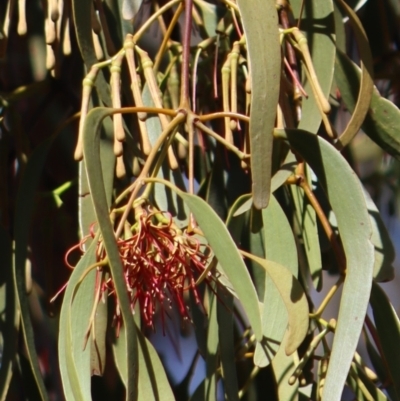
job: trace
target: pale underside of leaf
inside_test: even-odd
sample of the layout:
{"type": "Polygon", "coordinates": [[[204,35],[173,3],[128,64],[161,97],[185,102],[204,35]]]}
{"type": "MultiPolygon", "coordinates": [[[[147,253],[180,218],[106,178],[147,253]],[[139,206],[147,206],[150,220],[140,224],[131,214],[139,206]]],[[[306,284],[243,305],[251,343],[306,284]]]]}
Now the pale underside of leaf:
{"type": "Polygon", "coordinates": [[[197,196],[192,195],[179,191],[179,194],[183,199],[191,211],[210,245],[222,268],[232,284],[238,297],[244,308],[257,339],[261,340],[262,336],[261,329],[261,320],[257,295],[249,273],[235,244],[225,225],[207,203],[197,196]]]}
{"type": "Polygon", "coordinates": [[[271,167],[273,132],[279,93],[281,70],[281,52],[279,40],[278,19],[274,0],[237,0],[245,32],[252,84],[251,95],[251,106],[249,130],[250,134],[251,164],[253,187],[253,199],[255,207],[259,209],[265,208],[268,204],[271,188],[271,167]]]}
{"type": "Polygon", "coordinates": [[[307,334],[309,322],[309,311],[307,299],[303,289],[300,283],[286,267],[274,262],[260,258],[242,251],[243,255],[255,261],[264,269],[274,283],[279,292],[280,296],[286,307],[288,314],[288,337],[285,346],[285,351],[288,356],[297,350],[307,334]]]}
{"type": "Polygon", "coordinates": [[[126,400],[135,400],[137,396],[138,364],[137,359],[138,354],[137,349],[136,327],[133,321],[132,314],[123,272],[123,268],[118,249],[113,228],[111,224],[104,183],[101,167],[100,150],[100,127],[104,119],[113,113],[113,109],[102,108],[100,107],[91,110],[86,117],[83,140],[84,144],[84,154],[90,189],[96,213],[96,217],[102,237],[108,260],[110,272],[112,277],[118,299],[123,321],[123,328],[126,332],[126,343],[127,357],[129,362],[128,367],[128,374],[126,400]]]}
{"type": "MultiPolygon", "coordinates": [[[[293,233],[285,214],[274,196],[272,194],[268,207],[264,209],[262,214],[263,220],[265,255],[266,259],[273,261],[287,267],[294,277],[297,277],[297,268],[298,262],[296,245],[294,240],[293,233]]],[[[254,363],[258,366],[267,366],[274,357],[280,346],[288,324],[288,315],[285,304],[280,295],[279,291],[270,276],[265,274],[264,306],[262,315],[263,333],[264,339],[262,343],[257,343],[254,358],[254,363]]]]}
{"type": "Polygon", "coordinates": [[[312,134],[301,130],[276,130],[276,135],[288,138],[291,145],[310,165],[327,195],[333,211],[337,219],[338,226],[346,257],[347,271],[342,294],[334,340],[323,395],[323,401],[339,401],[359,338],[368,304],[372,280],[374,261],[374,248],[370,240],[372,233],[369,217],[361,185],[354,172],[339,152],[323,139],[312,134]]]}

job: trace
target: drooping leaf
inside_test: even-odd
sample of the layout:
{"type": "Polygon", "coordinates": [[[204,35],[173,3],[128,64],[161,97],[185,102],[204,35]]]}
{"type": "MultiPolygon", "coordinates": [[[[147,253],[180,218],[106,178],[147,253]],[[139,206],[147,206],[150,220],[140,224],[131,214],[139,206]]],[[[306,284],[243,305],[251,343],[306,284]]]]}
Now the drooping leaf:
{"type": "MultiPolygon", "coordinates": [[[[263,227],[262,216],[261,211],[252,206],[249,212],[245,216],[245,223],[242,235],[242,247],[246,249],[251,253],[261,258],[265,258],[265,245],[263,227]]],[[[249,267],[253,280],[260,302],[263,300],[265,291],[265,272],[257,266],[255,262],[251,260],[247,260],[247,266],[249,267]]]]}
{"type": "Polygon", "coordinates": [[[289,151],[284,161],[277,172],[273,175],[271,182],[271,192],[274,192],[283,185],[290,176],[294,173],[297,163],[295,155],[290,151],[289,151]]]}
{"type": "MultiPolygon", "coordinates": [[[[274,196],[271,196],[269,205],[262,213],[264,236],[264,240],[265,258],[285,266],[296,278],[298,271],[297,251],[292,231],[285,214],[274,196]]],[[[258,366],[267,366],[274,357],[281,345],[288,323],[288,312],[277,287],[269,274],[265,274],[265,284],[262,319],[264,339],[262,343],[257,343],[254,358],[254,363],[258,366]]]]}
{"type": "Polygon", "coordinates": [[[246,212],[251,209],[253,202],[251,198],[251,194],[244,194],[236,200],[236,201],[232,206],[229,211],[226,223],[227,223],[228,227],[230,223],[232,219],[232,218],[236,217],[246,212]]]}
{"type": "Polygon", "coordinates": [[[258,209],[265,208],[268,204],[271,188],[272,132],[275,124],[276,108],[278,102],[281,71],[281,49],[280,49],[277,13],[274,1],[254,0],[250,2],[246,0],[237,1],[245,31],[252,84],[251,93],[250,131],[251,165],[254,204],[258,209]],[[264,45],[266,40],[268,46],[264,45]]]}
{"type": "MultiPolygon", "coordinates": [[[[363,131],[376,143],[394,157],[400,158],[400,138],[398,134],[400,127],[400,111],[392,102],[380,96],[378,90],[374,87],[370,106],[368,112],[362,126],[363,131]]],[[[358,90],[359,92],[361,72],[359,68],[343,53],[338,50],[336,59],[335,78],[343,100],[350,112],[354,111],[358,90]]]]}
{"type": "Polygon", "coordinates": [[[223,270],[230,281],[248,317],[253,330],[257,339],[261,340],[262,336],[261,331],[261,321],[257,295],[248,271],[239,252],[230,235],[226,227],[209,205],[199,197],[179,191],[179,194],[183,199],[193,214],[203,233],[209,243],[223,270]]]}
{"type": "Polygon", "coordinates": [[[372,234],[371,241],[374,246],[375,261],[374,266],[374,271],[373,276],[375,281],[380,282],[391,281],[394,277],[394,271],[393,264],[395,257],[395,250],[391,239],[380,214],[379,211],[368,192],[364,189],[364,194],[370,218],[372,229],[372,234]]]}
{"type": "MultiPolygon", "coordinates": [[[[100,153],[102,162],[101,166],[102,170],[106,194],[107,204],[111,204],[114,183],[115,161],[115,156],[113,150],[113,140],[114,130],[111,118],[106,118],[103,123],[100,145],[100,153]]],[[[91,371],[95,374],[101,375],[105,366],[106,356],[106,347],[105,342],[106,338],[107,314],[107,305],[101,302],[98,306],[94,324],[96,332],[96,342],[89,340],[91,351],[91,371]]],[[[91,226],[96,222],[96,217],[86,171],[86,165],[85,160],[80,162],[79,171],[79,215],[80,237],[83,238],[89,235],[91,226]]],[[[90,238],[83,245],[86,250],[90,243],[90,238]]]]}
{"type": "Polygon", "coordinates": [[[337,220],[339,230],[346,258],[346,276],[343,288],[334,340],[323,395],[323,401],[339,400],[358,341],[361,331],[368,304],[368,300],[371,287],[374,261],[373,246],[371,242],[372,229],[361,185],[354,172],[339,152],[323,139],[305,131],[299,130],[276,130],[277,136],[286,137],[291,145],[310,165],[317,177],[321,186],[325,191],[337,220]]]}
{"type": "Polygon", "coordinates": [[[288,330],[283,338],[282,345],[272,361],[272,367],[274,372],[279,400],[284,400],[297,401],[299,396],[298,394],[298,390],[299,384],[297,379],[293,385],[289,385],[289,379],[294,372],[296,367],[294,357],[293,355],[288,356],[285,351],[287,340],[289,336],[288,330]]]}
{"type": "MultiPolygon", "coordinates": [[[[72,3],[73,18],[77,41],[83,59],[86,67],[89,71],[92,66],[98,62],[95,52],[92,35],[91,10],[92,5],[90,1],[83,0],[73,0],[72,3]]],[[[105,79],[103,70],[101,70],[98,75],[96,82],[96,89],[102,101],[107,105],[111,105],[111,99],[109,86],[105,79]]]]}
{"type": "Polygon", "coordinates": [[[369,46],[367,37],[360,20],[355,12],[342,0],[337,0],[338,4],[343,8],[348,16],[358,44],[361,68],[361,74],[358,98],[350,120],[345,129],[338,139],[336,146],[340,149],[346,146],[354,137],[358,132],[369,110],[373,89],[373,66],[372,55],[369,46]]]}
{"type": "Polygon", "coordinates": [[[238,385],[235,358],[234,327],[234,318],[233,314],[234,300],[233,296],[227,291],[220,287],[217,287],[217,296],[221,302],[217,303],[218,332],[222,374],[221,375],[224,383],[225,395],[227,401],[239,401],[238,392],[238,385]]]}
{"type": "MultiPolygon", "coordinates": [[[[141,332],[137,327],[139,372],[138,385],[138,400],[141,401],[153,400],[158,401],[174,401],[175,399],[163,366],[157,352],[151,343],[141,332]]],[[[124,384],[127,385],[127,365],[129,362],[126,356],[126,346],[125,331],[121,331],[120,335],[113,346],[113,350],[119,373],[124,384]]]]}
{"type": "Polygon", "coordinates": [[[335,26],[336,42],[336,46],[340,51],[345,52],[346,50],[346,38],[345,25],[344,25],[342,12],[338,5],[334,1],[334,14],[335,26]]]}
{"type": "Polygon", "coordinates": [[[220,301],[216,298],[215,294],[210,292],[210,301],[207,337],[206,373],[204,384],[204,388],[203,399],[207,401],[217,401],[217,383],[218,377],[217,370],[219,363],[219,328],[217,316],[217,303],[220,301]]]}
{"type": "Polygon", "coordinates": [[[99,108],[95,108],[90,111],[86,118],[84,130],[84,153],[90,190],[91,192],[97,219],[101,233],[109,264],[110,271],[115,288],[119,303],[123,320],[123,328],[126,332],[126,353],[128,362],[127,377],[127,389],[126,396],[127,400],[135,400],[137,397],[138,359],[136,332],[136,327],[133,321],[131,309],[126,287],[122,264],[117,246],[113,228],[111,224],[101,168],[100,149],[100,126],[104,118],[105,118],[113,113],[113,109],[99,108]]]}
{"type": "MultiPolygon", "coordinates": [[[[275,192],[279,188],[283,185],[290,176],[294,173],[297,162],[293,152],[289,152],[285,159],[278,171],[274,174],[271,180],[271,193],[275,192]]],[[[233,207],[231,208],[230,215],[234,216],[238,216],[243,213],[251,209],[253,202],[250,194],[248,195],[242,195],[247,197],[245,202],[241,202],[240,207],[235,208],[234,212],[231,213],[233,207]]]]}
{"type": "Polygon", "coordinates": [[[198,7],[201,14],[204,25],[204,28],[208,36],[208,37],[212,37],[216,35],[217,25],[218,22],[217,17],[218,17],[217,10],[217,5],[207,2],[203,0],[195,0],[194,4],[198,7]]]}
{"type": "Polygon", "coordinates": [[[393,385],[393,392],[396,400],[400,400],[400,384],[398,380],[398,374],[400,367],[400,351],[398,346],[400,339],[400,324],[399,319],[394,309],[387,296],[379,285],[374,283],[372,287],[371,297],[370,301],[378,336],[385,360],[385,364],[388,370],[390,384],[393,385]]]}
{"type": "Polygon", "coordinates": [[[288,328],[289,334],[285,346],[285,351],[288,356],[295,351],[303,341],[308,331],[309,319],[309,311],[307,299],[303,289],[299,282],[289,270],[289,269],[282,265],[272,261],[260,258],[242,251],[245,256],[254,260],[267,272],[279,292],[281,298],[285,305],[288,315],[288,328]]]}
{"type": "Polygon", "coordinates": [[[84,272],[95,262],[96,243],[94,241],[87,250],[73,271],[66,289],[60,314],[60,329],[58,343],[58,348],[62,381],[65,396],[67,400],[89,400],[91,397],[90,376],[91,378],[90,359],[91,347],[87,346],[83,349],[86,332],[89,326],[90,316],[94,301],[94,272],[93,270],[79,286],[79,282],[83,276],[84,272]],[[73,303],[74,294],[76,302],[73,303]]]}

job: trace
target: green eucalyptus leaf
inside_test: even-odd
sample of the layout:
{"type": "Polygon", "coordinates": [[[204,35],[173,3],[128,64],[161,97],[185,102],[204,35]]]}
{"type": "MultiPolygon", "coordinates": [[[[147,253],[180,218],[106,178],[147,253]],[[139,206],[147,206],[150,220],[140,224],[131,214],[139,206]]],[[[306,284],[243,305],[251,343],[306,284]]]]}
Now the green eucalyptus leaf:
{"type": "Polygon", "coordinates": [[[281,51],[279,39],[278,18],[274,1],[256,0],[237,0],[245,33],[248,53],[248,60],[252,83],[251,98],[250,127],[251,169],[253,185],[253,196],[254,204],[258,209],[265,208],[268,204],[271,191],[271,174],[273,130],[275,125],[276,111],[279,94],[281,70],[281,51]]]}
{"type": "MultiPolygon", "coordinates": [[[[297,248],[294,240],[293,233],[285,214],[275,197],[271,195],[269,206],[262,213],[264,236],[264,250],[265,258],[274,262],[279,263],[284,266],[296,277],[298,273],[297,248]]],[[[254,363],[258,366],[267,366],[274,357],[280,346],[288,324],[288,313],[284,302],[281,297],[277,287],[269,274],[265,274],[265,290],[264,292],[262,322],[263,326],[263,342],[257,343],[254,358],[254,363]]]]}
{"type": "Polygon", "coordinates": [[[309,324],[309,311],[307,299],[303,289],[301,285],[288,268],[278,263],[260,258],[242,251],[244,255],[258,263],[267,273],[278,290],[281,298],[285,305],[288,315],[288,328],[289,334],[285,346],[285,351],[287,355],[293,354],[303,341],[307,333],[309,324]]]}
{"type": "Polygon", "coordinates": [[[203,0],[194,0],[194,4],[198,7],[204,24],[204,28],[208,37],[212,37],[216,35],[217,26],[218,22],[217,5],[207,2],[203,0]]]}
{"type": "Polygon", "coordinates": [[[392,280],[394,277],[394,271],[393,264],[395,257],[395,250],[392,241],[383,221],[378,209],[372,199],[368,192],[364,189],[363,191],[369,214],[372,228],[372,235],[371,240],[374,246],[375,262],[373,276],[375,281],[380,282],[384,282],[392,280]]]}
{"type": "MultiPolygon", "coordinates": [[[[141,401],[153,400],[158,401],[175,401],[175,399],[162,363],[155,349],[151,343],[141,332],[137,327],[138,349],[139,377],[138,380],[138,400],[141,401]]],[[[127,385],[127,373],[129,361],[126,352],[126,333],[123,329],[113,345],[113,350],[115,359],[119,373],[124,384],[127,385]]]]}
{"type": "Polygon", "coordinates": [[[367,309],[372,280],[374,260],[373,246],[371,242],[372,229],[361,185],[354,172],[339,152],[323,139],[305,131],[299,130],[276,130],[276,135],[288,139],[290,144],[304,159],[311,167],[325,191],[336,218],[346,257],[347,267],[331,355],[323,395],[323,401],[339,401],[342,392],[362,328],[365,315],[367,309]]]}
{"type": "MultiPolygon", "coordinates": [[[[398,134],[400,130],[400,111],[392,102],[380,96],[378,90],[374,87],[369,109],[362,126],[363,131],[376,143],[394,157],[399,158],[400,154],[400,138],[398,134]]],[[[335,78],[343,100],[350,112],[354,111],[358,92],[360,87],[361,71],[344,53],[338,51],[336,59],[335,78]]]]}
{"type": "Polygon", "coordinates": [[[347,13],[357,41],[359,50],[361,69],[361,74],[358,98],[351,118],[346,128],[337,141],[337,147],[341,149],[351,141],[358,132],[369,110],[373,89],[373,63],[371,51],[369,46],[368,39],[361,23],[355,12],[342,0],[336,0],[345,11],[347,13]]]}
{"type": "Polygon", "coordinates": [[[239,401],[238,393],[239,391],[238,386],[236,366],[235,355],[234,330],[234,317],[233,313],[234,303],[234,298],[230,293],[220,286],[217,286],[217,297],[221,301],[217,303],[218,334],[219,342],[222,374],[223,384],[224,382],[225,396],[227,401],[239,401]]]}
{"type": "Polygon", "coordinates": [[[204,383],[204,400],[211,401],[217,401],[217,381],[218,379],[217,370],[219,363],[219,327],[217,317],[217,303],[220,301],[216,298],[215,294],[210,292],[210,301],[207,337],[206,373],[206,377],[204,383]]]}
{"type": "Polygon", "coordinates": [[[89,326],[89,317],[92,309],[94,298],[94,287],[93,272],[88,274],[93,277],[90,277],[79,286],[79,283],[84,273],[96,260],[96,248],[97,244],[94,240],[73,271],[70,278],[65,292],[60,314],[60,328],[58,342],[58,349],[60,370],[64,394],[67,400],[75,400],[82,401],[91,399],[90,379],[91,375],[90,362],[90,348],[88,345],[83,351],[83,347],[86,331],[89,326]],[[72,302],[76,291],[76,303],[72,302]]]}
{"type": "MultiPolygon", "coordinates": [[[[242,237],[244,248],[249,250],[249,252],[261,258],[265,258],[265,245],[263,227],[262,216],[261,211],[257,210],[253,206],[249,213],[246,214],[246,223],[242,237]]],[[[255,262],[251,260],[247,260],[247,265],[250,269],[253,280],[260,302],[262,302],[264,298],[265,288],[265,272],[257,266],[255,262]]]]}
{"type": "Polygon", "coordinates": [[[342,13],[340,9],[336,3],[334,3],[334,17],[335,23],[336,43],[336,48],[343,52],[346,52],[346,38],[345,25],[343,21],[343,18],[342,13]]]}
{"type": "MultiPolygon", "coordinates": [[[[288,153],[283,163],[277,172],[273,176],[271,180],[271,193],[275,192],[278,189],[282,186],[291,175],[293,175],[297,164],[296,158],[292,152],[288,152],[288,153]]],[[[253,199],[251,198],[251,194],[247,195],[242,195],[235,203],[230,210],[229,216],[238,216],[243,213],[251,209],[253,203],[253,199]],[[242,197],[246,197],[246,200],[242,202],[242,197]],[[239,202],[240,202],[240,206],[235,206],[239,202]]]]}
{"type": "MultiPolygon", "coordinates": [[[[111,205],[114,182],[115,160],[113,149],[114,130],[111,118],[107,117],[103,123],[100,144],[100,155],[102,163],[102,170],[107,201],[107,205],[111,205]]],[[[95,319],[94,325],[96,332],[96,342],[90,340],[91,354],[91,371],[95,374],[102,375],[105,366],[106,356],[106,346],[107,306],[105,303],[99,303],[94,319],[95,319]]],[[[81,239],[89,235],[92,224],[96,222],[96,217],[86,171],[86,164],[84,160],[80,162],[79,171],[79,213],[80,233],[81,239]]],[[[90,238],[85,242],[84,249],[86,249],[90,243],[90,238]]]]}
{"type": "Polygon", "coordinates": [[[228,216],[226,221],[228,226],[233,218],[239,216],[244,213],[251,209],[251,207],[253,203],[252,199],[251,194],[244,194],[238,198],[232,206],[229,211],[228,216]]]}
{"type": "Polygon", "coordinates": [[[380,286],[374,283],[372,289],[370,302],[372,309],[374,319],[379,340],[383,353],[382,357],[384,358],[385,363],[389,377],[388,379],[393,386],[393,395],[395,396],[394,400],[400,400],[400,384],[398,378],[398,373],[400,370],[400,350],[398,345],[400,342],[400,321],[393,307],[388,298],[380,286]]]}
{"type": "Polygon", "coordinates": [[[184,193],[180,191],[178,193],[183,199],[191,211],[210,245],[224,272],[232,284],[235,291],[239,299],[243,306],[257,339],[261,341],[261,321],[257,295],[248,271],[236,246],[225,225],[207,203],[197,196],[184,193]]]}
{"type": "Polygon", "coordinates": [[[86,118],[83,138],[84,146],[84,153],[90,190],[92,197],[99,227],[108,259],[110,271],[115,288],[119,303],[123,320],[123,328],[126,332],[126,349],[128,361],[127,387],[126,400],[133,400],[137,398],[138,359],[136,332],[136,327],[133,321],[125,280],[123,273],[123,268],[115,238],[114,231],[110,221],[109,212],[101,168],[100,149],[100,127],[104,118],[112,114],[114,109],[99,108],[91,109],[86,118]]]}
{"type": "Polygon", "coordinates": [[[271,192],[274,192],[283,185],[290,176],[294,174],[297,163],[295,155],[290,151],[289,151],[283,163],[280,167],[278,171],[273,175],[271,182],[271,192]]]}
{"type": "Polygon", "coordinates": [[[278,395],[278,400],[284,400],[297,401],[299,397],[298,393],[299,383],[297,379],[293,385],[289,385],[289,380],[294,372],[296,367],[294,357],[293,355],[288,356],[285,351],[287,340],[289,336],[289,332],[287,331],[283,339],[282,344],[277,353],[272,361],[272,367],[274,372],[278,395]]]}
{"type": "MultiPolygon", "coordinates": [[[[74,24],[76,36],[79,48],[86,67],[89,71],[92,66],[98,62],[95,52],[92,35],[91,10],[92,5],[90,1],[84,0],[72,0],[72,16],[74,24]]],[[[109,86],[105,79],[103,71],[101,69],[96,80],[96,89],[102,101],[107,105],[111,105],[111,98],[109,86]]]]}

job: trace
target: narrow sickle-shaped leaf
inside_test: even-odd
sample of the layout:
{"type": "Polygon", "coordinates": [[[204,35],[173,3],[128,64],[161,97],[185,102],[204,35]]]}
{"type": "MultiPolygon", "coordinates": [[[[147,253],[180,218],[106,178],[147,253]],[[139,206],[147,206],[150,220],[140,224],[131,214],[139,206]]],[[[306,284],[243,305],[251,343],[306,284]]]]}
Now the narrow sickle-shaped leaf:
{"type": "Polygon", "coordinates": [[[337,141],[336,145],[340,150],[349,143],[358,132],[368,112],[370,106],[373,89],[373,65],[372,56],[366,34],[359,19],[354,11],[342,0],[336,0],[348,15],[358,44],[361,66],[361,78],[358,99],[351,118],[346,128],[337,141]]]}
{"type": "MultiPolygon", "coordinates": [[[[79,48],[86,67],[89,71],[92,66],[98,62],[95,52],[92,35],[91,12],[91,8],[92,6],[91,1],[85,0],[72,0],[73,21],[75,26],[76,36],[79,48]]],[[[109,86],[105,79],[102,71],[99,72],[96,82],[96,88],[103,102],[107,105],[111,105],[111,99],[109,86]]]]}
{"type": "Polygon", "coordinates": [[[370,303],[371,303],[373,314],[379,339],[382,349],[389,375],[390,375],[389,379],[393,387],[396,400],[400,400],[400,384],[398,377],[400,370],[400,350],[399,346],[400,340],[400,324],[399,319],[394,309],[386,295],[382,289],[378,284],[373,284],[370,303]]]}
{"type": "Polygon", "coordinates": [[[138,360],[136,332],[136,327],[133,320],[124,277],[122,264],[117,246],[113,228],[111,224],[101,168],[100,149],[100,126],[104,118],[112,114],[114,109],[100,108],[95,108],[88,113],[85,123],[83,140],[84,144],[84,153],[89,184],[99,226],[102,236],[105,249],[108,257],[110,270],[118,298],[126,334],[126,346],[128,362],[127,387],[126,400],[137,400],[138,360]]]}
{"type": "Polygon", "coordinates": [[[374,272],[373,277],[376,282],[384,282],[392,280],[394,277],[394,272],[393,263],[395,259],[395,250],[392,241],[377,207],[366,189],[363,190],[370,218],[372,229],[372,234],[371,241],[374,246],[375,261],[374,266],[374,272]]]}
{"type": "Polygon", "coordinates": [[[272,133],[275,125],[276,110],[278,101],[281,70],[281,50],[279,41],[278,18],[274,0],[238,0],[237,2],[245,31],[252,84],[251,94],[250,131],[251,165],[253,185],[253,198],[255,207],[259,209],[267,207],[271,190],[272,133]]]}
{"type": "Polygon", "coordinates": [[[163,183],[176,191],[179,196],[183,199],[193,214],[205,237],[210,245],[222,268],[232,285],[246,313],[257,340],[261,341],[262,337],[261,322],[259,306],[256,291],[246,266],[226,226],[211,207],[202,199],[197,196],[186,193],[173,186],[168,182],[164,180],[158,179],[158,181],[163,183]]]}
{"type": "MultiPolygon", "coordinates": [[[[115,161],[115,155],[113,151],[113,141],[114,129],[111,118],[107,118],[103,121],[100,149],[103,176],[107,199],[108,204],[111,204],[114,183],[115,161]]],[[[102,302],[98,304],[94,320],[95,334],[95,342],[90,339],[91,353],[91,371],[95,374],[101,375],[105,367],[106,355],[106,345],[107,307],[106,303],[102,302]]],[[[96,222],[96,218],[86,172],[86,165],[85,160],[81,160],[79,167],[79,214],[80,234],[81,238],[87,237],[90,233],[90,228],[93,223],[96,222]]],[[[90,244],[91,239],[85,240],[84,249],[86,250],[90,244]]],[[[90,290],[93,294],[94,289],[90,290]]]]}
{"type": "Polygon", "coordinates": [[[215,294],[210,294],[209,321],[207,333],[207,344],[206,367],[206,374],[203,399],[209,401],[216,401],[217,391],[217,384],[218,376],[217,371],[219,359],[218,357],[219,339],[218,333],[219,327],[217,316],[217,303],[219,301],[215,294]]]}
{"type": "Polygon", "coordinates": [[[275,130],[277,137],[288,138],[291,146],[298,152],[311,167],[325,191],[337,220],[339,230],[346,257],[347,267],[333,345],[323,395],[323,401],[339,401],[359,338],[368,304],[371,287],[374,262],[374,250],[371,240],[372,230],[360,182],[352,169],[338,151],[324,139],[302,130],[275,130]]]}
{"type": "Polygon", "coordinates": [[[207,203],[199,197],[178,191],[178,193],[184,200],[193,214],[203,233],[209,243],[223,270],[232,284],[237,295],[244,308],[256,337],[260,341],[262,337],[260,312],[259,308],[257,295],[249,273],[245,264],[225,225],[207,203]]]}
{"type": "Polygon", "coordinates": [[[234,305],[234,297],[222,288],[217,287],[217,296],[223,302],[218,302],[217,305],[218,330],[220,353],[222,372],[222,377],[224,382],[225,392],[226,401],[239,401],[237,374],[235,360],[234,326],[234,317],[232,312],[234,305]]]}
{"type": "MultiPolygon", "coordinates": [[[[90,369],[90,353],[89,348],[82,352],[82,347],[84,343],[84,330],[79,330],[80,334],[73,339],[73,334],[71,325],[73,317],[72,308],[72,301],[80,280],[85,271],[95,260],[96,243],[94,241],[87,250],[73,271],[66,289],[60,314],[60,328],[58,342],[58,349],[60,364],[60,370],[64,394],[67,400],[76,400],[81,401],[90,399],[90,378],[91,374],[90,369]],[[79,365],[75,360],[76,351],[84,354],[78,359],[79,365]]],[[[90,311],[93,304],[94,288],[94,281],[91,279],[92,285],[89,290],[91,299],[87,305],[87,311],[75,310],[75,313],[79,313],[79,321],[81,314],[88,316],[88,309],[90,311]]],[[[89,319],[85,319],[82,324],[88,328],[89,323],[89,319]]],[[[73,328],[76,329],[76,323],[73,328]]],[[[89,289],[81,287],[85,290],[89,289]]]]}
{"type": "MultiPolygon", "coordinates": [[[[375,87],[373,90],[370,108],[363,123],[362,128],[369,137],[386,151],[396,158],[400,158],[400,139],[398,133],[400,130],[400,111],[392,102],[380,96],[378,91],[375,87]]],[[[353,112],[355,105],[356,94],[360,85],[361,69],[354,63],[343,53],[339,51],[337,53],[335,73],[336,81],[342,96],[343,100],[350,112],[353,112]]]]}

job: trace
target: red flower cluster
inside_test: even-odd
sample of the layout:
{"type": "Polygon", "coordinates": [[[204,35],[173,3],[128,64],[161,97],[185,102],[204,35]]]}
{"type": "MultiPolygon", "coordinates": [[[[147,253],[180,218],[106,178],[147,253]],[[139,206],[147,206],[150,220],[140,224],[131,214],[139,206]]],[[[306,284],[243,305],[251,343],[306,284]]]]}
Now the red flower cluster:
{"type": "MultiPolygon", "coordinates": [[[[132,237],[125,239],[119,239],[117,242],[121,259],[124,269],[125,281],[131,304],[132,311],[138,301],[144,325],[153,326],[153,320],[155,313],[159,308],[163,325],[165,318],[165,305],[176,304],[180,313],[183,318],[190,318],[188,309],[185,303],[185,293],[191,290],[197,303],[201,303],[196,285],[196,279],[205,271],[210,254],[208,246],[200,244],[197,238],[179,230],[173,223],[171,216],[149,208],[143,209],[137,218],[137,222],[132,229],[132,237]]],[[[107,290],[110,295],[115,294],[113,280],[110,278],[102,284],[100,296],[107,290]]],[[[116,310],[114,318],[114,322],[119,330],[121,319],[117,297],[116,299],[116,310]]],[[[100,241],[98,247],[98,257],[99,261],[105,256],[100,241]]],[[[211,278],[210,271],[205,278],[208,282],[211,278]]]]}

